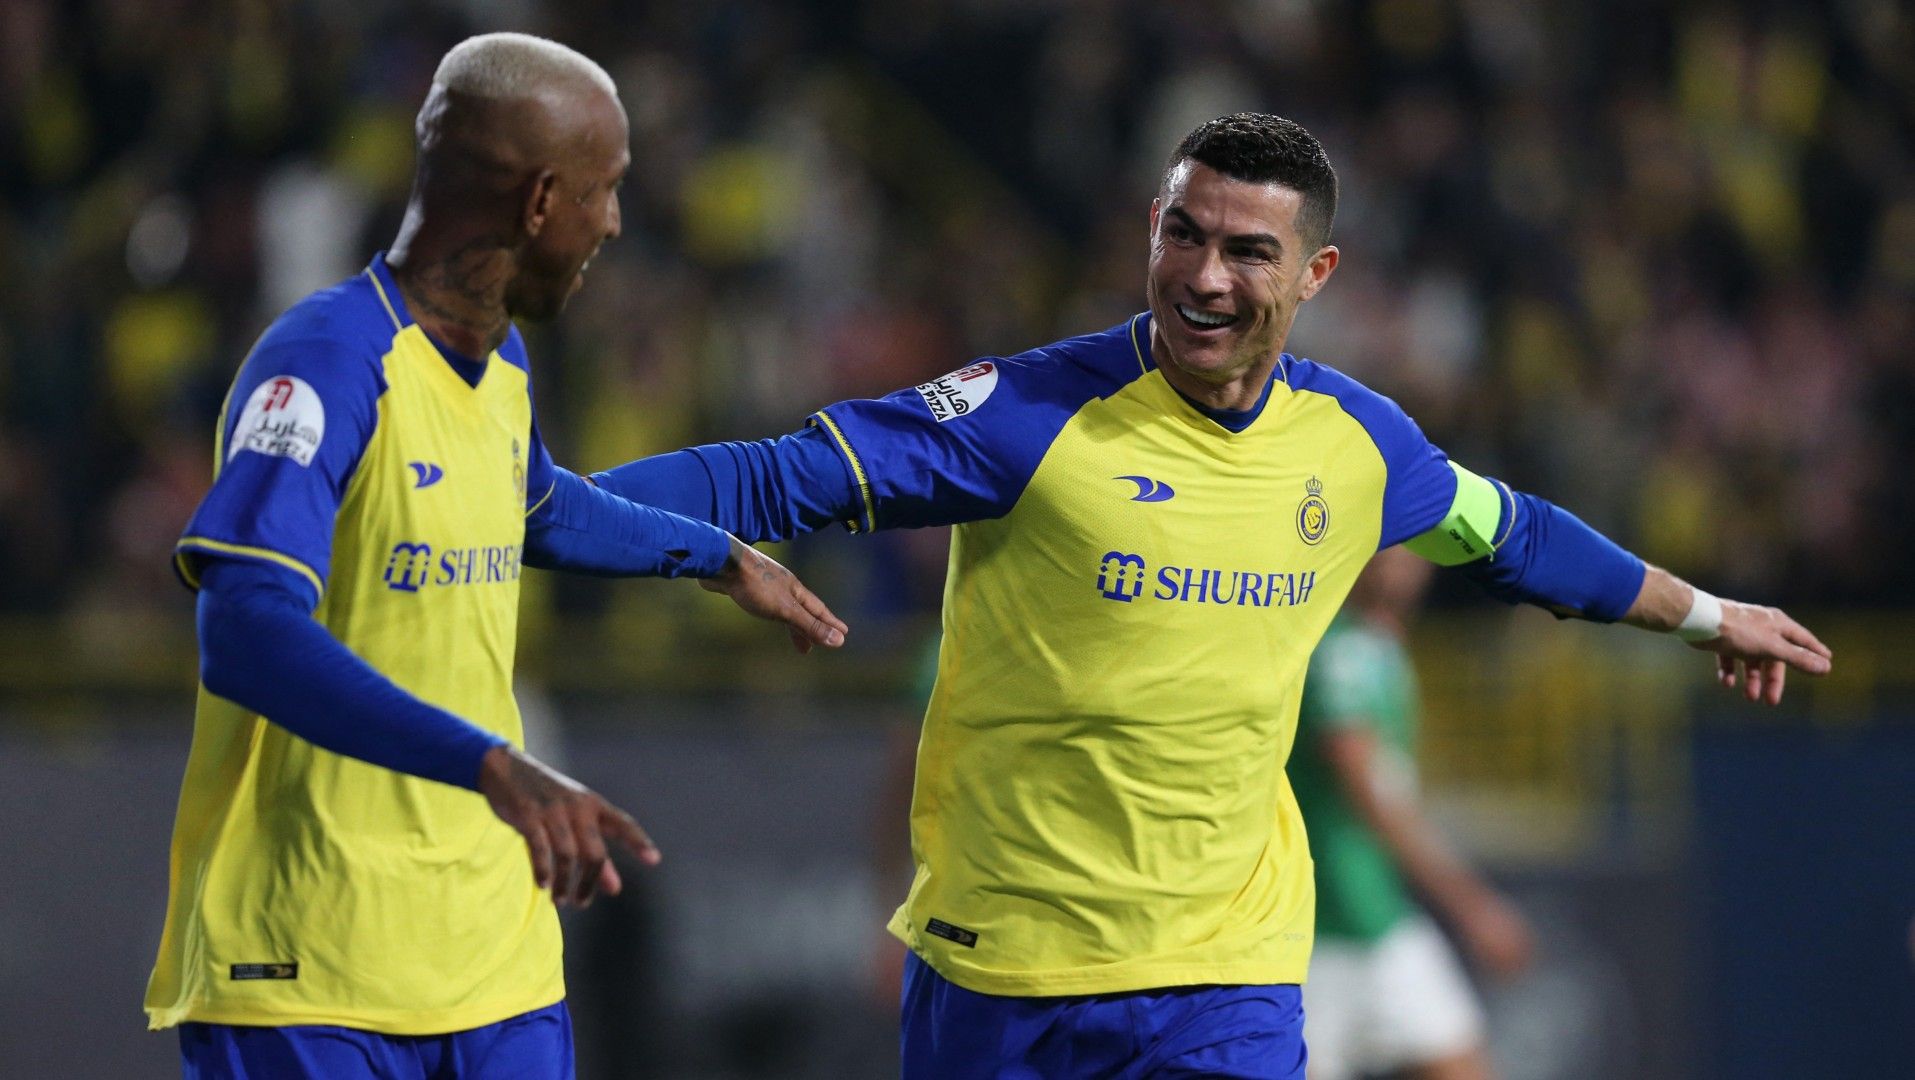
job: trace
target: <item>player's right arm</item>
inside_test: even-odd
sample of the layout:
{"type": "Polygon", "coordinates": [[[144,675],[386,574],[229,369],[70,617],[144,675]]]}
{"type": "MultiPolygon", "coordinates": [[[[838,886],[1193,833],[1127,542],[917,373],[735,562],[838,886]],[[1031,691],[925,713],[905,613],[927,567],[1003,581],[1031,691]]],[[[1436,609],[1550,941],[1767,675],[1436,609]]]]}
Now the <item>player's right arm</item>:
{"type": "Polygon", "coordinates": [[[371,365],[325,335],[302,334],[283,320],[262,340],[237,377],[217,439],[216,478],[175,551],[181,579],[200,592],[197,614],[203,684],[208,692],[234,702],[318,746],[386,768],[476,790],[527,839],[537,880],[561,903],[584,903],[597,891],[617,891],[620,882],[604,856],[607,836],[653,863],[657,852],[631,820],[603,799],[508,746],[503,739],[412,695],[357,657],[311,616],[326,584],[334,522],[345,488],[372,432],[381,385],[371,365]]]}
{"type": "Polygon", "coordinates": [[[1088,380],[1047,377],[1035,370],[1035,362],[1019,357],[984,359],[932,382],[877,398],[842,401],[813,413],[805,428],[781,438],[700,446],[635,461],[591,476],[597,485],[624,497],[712,523],[749,542],[778,541],[836,523],[860,534],[886,528],[946,525],[998,517],[1011,509],[1058,429],[1090,392],[1088,380]]]}

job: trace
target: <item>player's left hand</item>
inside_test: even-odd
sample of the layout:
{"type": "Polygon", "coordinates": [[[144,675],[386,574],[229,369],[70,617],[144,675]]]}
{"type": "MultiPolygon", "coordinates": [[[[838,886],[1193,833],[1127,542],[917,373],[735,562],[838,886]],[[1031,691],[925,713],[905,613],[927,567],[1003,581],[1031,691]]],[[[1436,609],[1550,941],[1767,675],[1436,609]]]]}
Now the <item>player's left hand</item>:
{"type": "Polygon", "coordinates": [[[802,653],[808,653],[815,644],[833,648],[841,646],[849,627],[791,573],[775,560],[733,537],[730,557],[718,575],[698,581],[702,588],[729,596],[742,610],[759,617],[786,623],[793,645],[802,653]]]}
{"type": "Polygon", "coordinates": [[[1832,666],[1832,651],[1813,634],[1779,609],[1723,599],[1722,633],[1715,639],[1693,643],[1693,647],[1717,654],[1717,680],[1724,688],[1733,689],[1740,683],[1746,700],[1776,705],[1782,700],[1787,670],[1791,667],[1817,677],[1828,673],[1832,666]]]}

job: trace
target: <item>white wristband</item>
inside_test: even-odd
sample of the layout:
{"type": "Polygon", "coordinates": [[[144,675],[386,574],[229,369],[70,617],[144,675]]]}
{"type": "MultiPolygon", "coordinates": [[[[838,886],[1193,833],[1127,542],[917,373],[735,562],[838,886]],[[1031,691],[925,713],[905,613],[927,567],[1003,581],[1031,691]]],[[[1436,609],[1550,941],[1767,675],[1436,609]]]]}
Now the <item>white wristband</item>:
{"type": "Polygon", "coordinates": [[[1704,642],[1720,637],[1723,617],[1723,608],[1720,599],[1692,585],[1693,597],[1691,607],[1681,622],[1672,632],[1685,642],[1704,642]]]}

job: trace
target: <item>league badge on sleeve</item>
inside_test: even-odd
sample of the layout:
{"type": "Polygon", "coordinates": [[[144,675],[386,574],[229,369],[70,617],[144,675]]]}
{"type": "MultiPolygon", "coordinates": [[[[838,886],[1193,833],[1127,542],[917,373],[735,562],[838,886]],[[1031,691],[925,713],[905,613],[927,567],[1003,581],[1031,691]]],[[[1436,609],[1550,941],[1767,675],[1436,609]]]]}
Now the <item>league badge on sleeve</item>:
{"type": "Polygon", "coordinates": [[[982,361],[916,387],[936,421],[941,423],[966,415],[982,406],[994,390],[998,380],[998,367],[992,361],[982,361]]]}
{"type": "Polygon", "coordinates": [[[242,450],[290,458],[307,468],[324,437],[325,415],[322,400],[309,383],[295,376],[281,375],[262,381],[248,398],[234,430],[227,456],[229,462],[242,450]]]}
{"type": "Polygon", "coordinates": [[[1297,526],[1300,537],[1306,544],[1314,546],[1322,540],[1327,531],[1330,510],[1322,496],[1323,483],[1313,475],[1305,484],[1306,496],[1299,505],[1297,513],[1297,526]]]}

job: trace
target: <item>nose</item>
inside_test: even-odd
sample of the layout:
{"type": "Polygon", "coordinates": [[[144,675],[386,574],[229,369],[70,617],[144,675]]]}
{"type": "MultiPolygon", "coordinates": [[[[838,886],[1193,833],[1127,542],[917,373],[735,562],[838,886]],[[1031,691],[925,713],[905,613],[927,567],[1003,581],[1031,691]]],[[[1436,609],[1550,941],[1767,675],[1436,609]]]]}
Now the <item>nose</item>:
{"type": "Polygon", "coordinates": [[[1208,299],[1222,295],[1229,288],[1229,275],[1220,248],[1205,244],[1189,282],[1189,287],[1196,298],[1208,299]]]}
{"type": "Polygon", "coordinates": [[[605,228],[607,240],[614,239],[620,236],[622,231],[622,212],[620,206],[619,192],[615,188],[607,200],[608,209],[605,228]]]}

